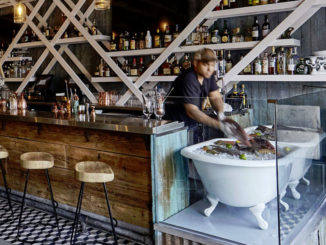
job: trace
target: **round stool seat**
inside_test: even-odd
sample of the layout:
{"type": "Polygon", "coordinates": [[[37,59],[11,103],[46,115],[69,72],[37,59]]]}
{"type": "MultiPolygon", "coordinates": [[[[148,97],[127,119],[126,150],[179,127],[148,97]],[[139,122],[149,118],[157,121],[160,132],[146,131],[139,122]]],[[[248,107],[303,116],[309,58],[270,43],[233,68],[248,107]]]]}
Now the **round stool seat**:
{"type": "Polygon", "coordinates": [[[53,167],[54,165],[54,158],[51,154],[43,152],[27,152],[29,153],[25,153],[20,156],[21,167],[27,169],[48,169],[53,167]]]}
{"type": "Polygon", "coordinates": [[[8,157],[8,151],[7,151],[5,147],[4,149],[4,147],[0,145],[0,159],[4,159],[8,157]]]}
{"type": "Polygon", "coordinates": [[[105,163],[104,162],[92,161],[84,161],[86,162],[81,162],[77,163],[75,167],[77,180],[82,181],[80,182],[97,183],[103,183],[112,181],[114,178],[114,174],[111,167],[105,163]]]}

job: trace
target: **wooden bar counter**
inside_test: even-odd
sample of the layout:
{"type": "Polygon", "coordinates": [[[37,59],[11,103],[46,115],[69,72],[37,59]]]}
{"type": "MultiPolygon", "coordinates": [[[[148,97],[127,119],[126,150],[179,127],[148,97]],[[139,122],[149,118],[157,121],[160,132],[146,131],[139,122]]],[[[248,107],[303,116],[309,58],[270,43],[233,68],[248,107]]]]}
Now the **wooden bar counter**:
{"type": "MultiPolygon", "coordinates": [[[[114,217],[122,224],[129,225],[129,230],[143,230],[147,237],[152,237],[153,225],[155,221],[153,197],[154,193],[152,186],[152,170],[157,161],[166,161],[164,150],[155,149],[155,139],[161,136],[170,138],[170,148],[179,149],[187,144],[185,129],[183,123],[151,120],[145,120],[141,118],[116,116],[107,116],[97,115],[93,123],[88,115],[56,116],[52,113],[42,112],[30,112],[22,113],[15,111],[13,112],[0,112],[0,144],[9,151],[9,159],[7,165],[7,179],[12,192],[19,193],[23,191],[25,172],[20,166],[20,155],[25,152],[34,151],[48,152],[55,157],[55,166],[49,171],[55,198],[60,207],[73,213],[77,201],[80,184],[75,178],[74,167],[77,162],[91,160],[98,160],[108,163],[113,169],[115,176],[115,180],[107,185],[111,201],[114,217]],[[179,142],[175,137],[183,138],[179,142]]],[[[108,216],[102,186],[98,184],[86,185],[82,209],[102,216],[108,216]]],[[[43,171],[32,171],[28,188],[28,194],[45,199],[50,199],[43,171]]],[[[171,153],[171,149],[165,151],[171,153]]]]}

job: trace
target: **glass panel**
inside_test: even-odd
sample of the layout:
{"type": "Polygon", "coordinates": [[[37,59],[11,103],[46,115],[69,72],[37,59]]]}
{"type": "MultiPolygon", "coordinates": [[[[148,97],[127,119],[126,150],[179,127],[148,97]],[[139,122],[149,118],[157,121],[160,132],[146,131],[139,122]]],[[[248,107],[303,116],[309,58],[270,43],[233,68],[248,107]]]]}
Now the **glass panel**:
{"type": "Polygon", "coordinates": [[[279,209],[281,244],[290,244],[299,233],[304,226],[320,206],[325,197],[325,150],[325,119],[325,92],[318,92],[285,99],[279,101],[276,107],[277,127],[278,174],[279,178],[280,205],[279,209]],[[284,175],[284,163],[280,158],[284,152],[288,152],[291,163],[291,171],[289,180],[286,184],[283,177],[284,175]]]}

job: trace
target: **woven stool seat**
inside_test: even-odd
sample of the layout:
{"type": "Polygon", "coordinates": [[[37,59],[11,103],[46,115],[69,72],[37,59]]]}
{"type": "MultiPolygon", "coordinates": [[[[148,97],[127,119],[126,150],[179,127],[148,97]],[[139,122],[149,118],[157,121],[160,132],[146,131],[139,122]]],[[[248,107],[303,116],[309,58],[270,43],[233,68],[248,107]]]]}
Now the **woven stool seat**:
{"type": "Polygon", "coordinates": [[[51,154],[43,152],[29,152],[21,155],[20,159],[21,161],[21,167],[27,169],[48,169],[53,167],[54,165],[54,158],[51,154]]]}
{"type": "Polygon", "coordinates": [[[82,182],[91,183],[102,183],[109,182],[113,181],[114,177],[114,174],[112,169],[110,166],[103,162],[93,161],[83,161],[85,162],[80,162],[76,164],[75,168],[76,172],[76,179],[82,182]]]}
{"type": "Polygon", "coordinates": [[[8,157],[8,151],[7,151],[5,147],[4,149],[4,147],[0,145],[0,159],[4,159],[8,157]]]}

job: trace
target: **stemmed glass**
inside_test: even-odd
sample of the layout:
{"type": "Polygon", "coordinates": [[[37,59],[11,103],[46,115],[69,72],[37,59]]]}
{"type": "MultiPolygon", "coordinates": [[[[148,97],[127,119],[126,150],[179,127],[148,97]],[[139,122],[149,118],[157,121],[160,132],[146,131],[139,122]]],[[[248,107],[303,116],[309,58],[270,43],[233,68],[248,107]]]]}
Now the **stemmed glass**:
{"type": "Polygon", "coordinates": [[[164,101],[162,96],[157,96],[155,102],[154,114],[155,114],[157,120],[160,121],[161,121],[163,116],[165,115],[165,110],[164,101]]]}

